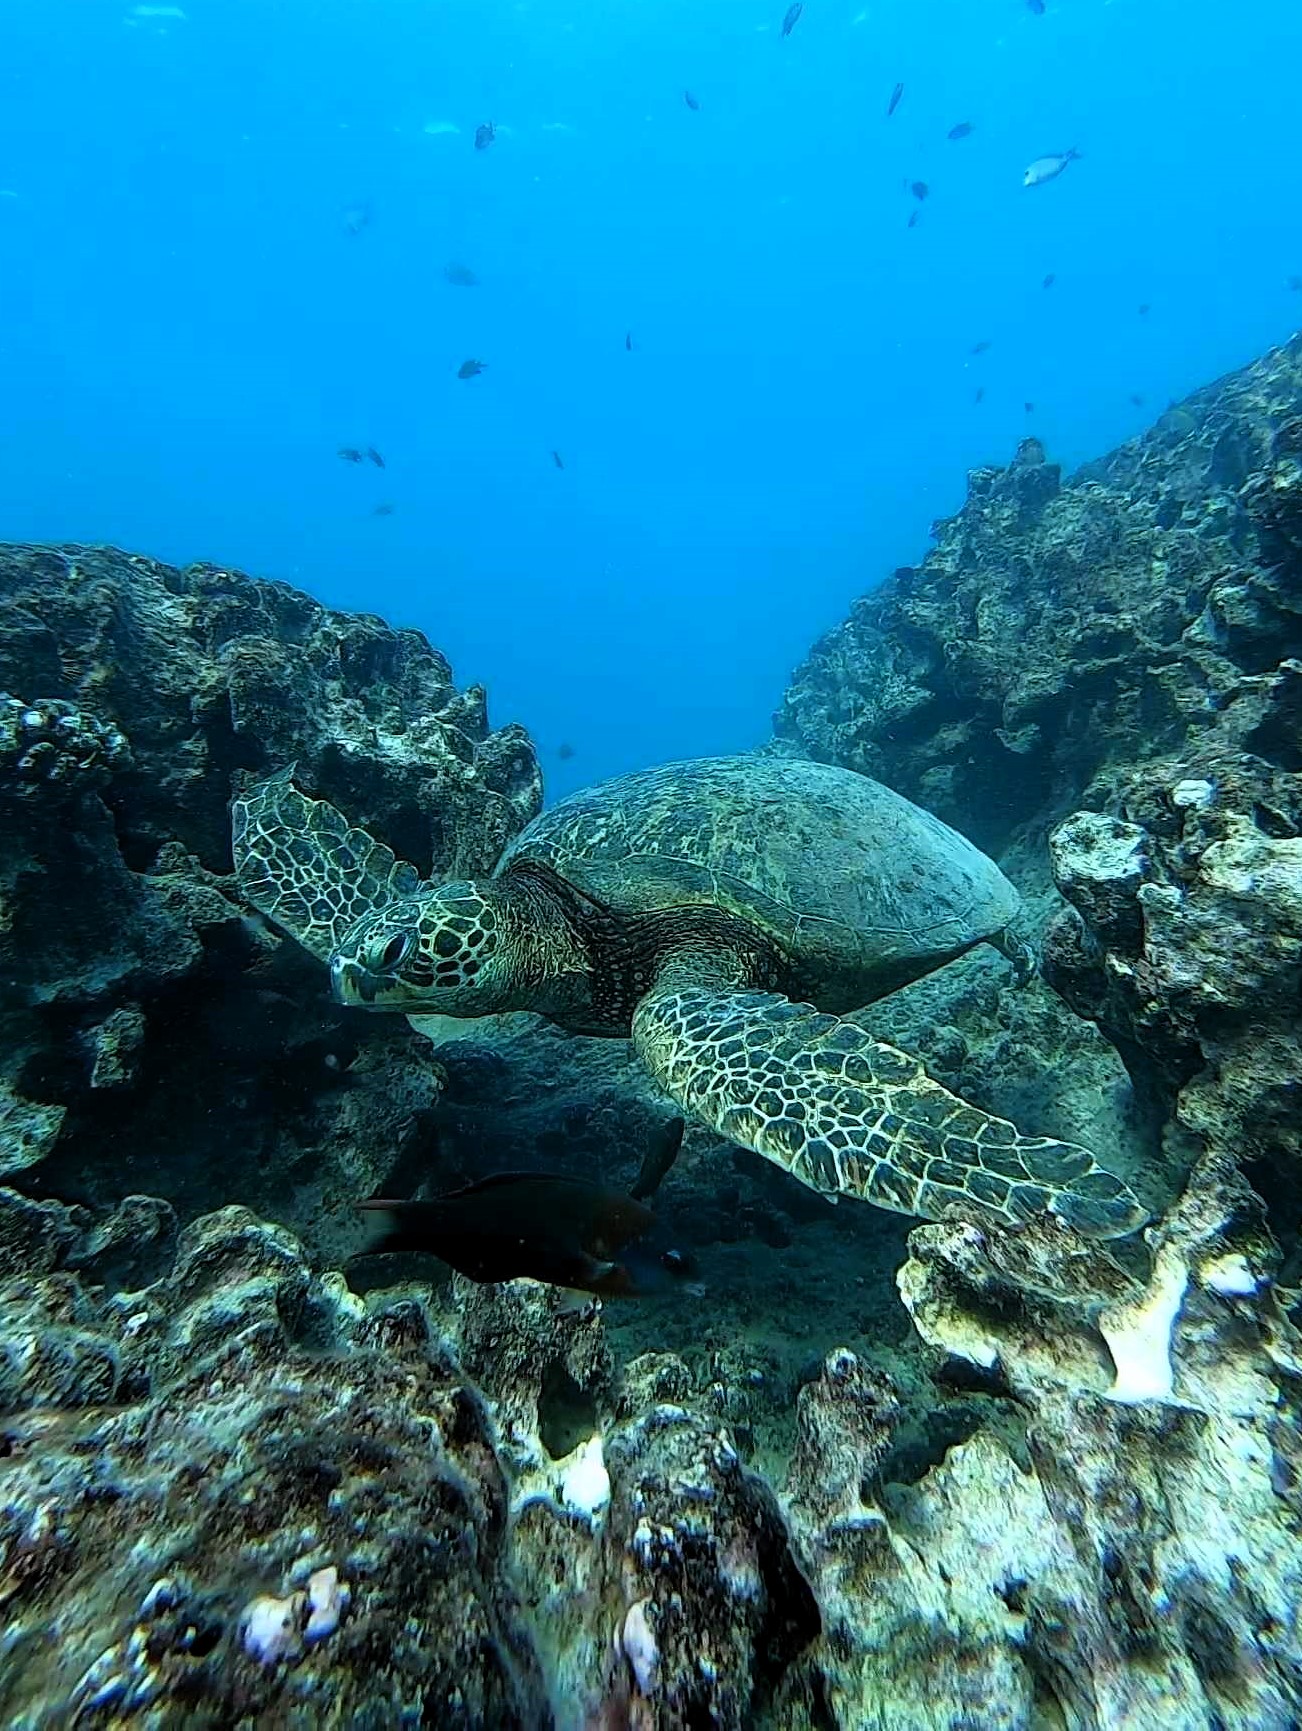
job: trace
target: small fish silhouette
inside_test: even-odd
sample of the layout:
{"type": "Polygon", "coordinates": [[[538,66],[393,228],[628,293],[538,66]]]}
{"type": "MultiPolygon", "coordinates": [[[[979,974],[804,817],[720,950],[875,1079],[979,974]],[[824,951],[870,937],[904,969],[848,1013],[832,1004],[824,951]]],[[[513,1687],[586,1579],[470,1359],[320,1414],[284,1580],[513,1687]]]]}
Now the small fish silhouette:
{"type": "Polygon", "coordinates": [[[781,34],[784,38],[789,36],[802,15],[804,9],[802,0],[794,0],[794,3],[789,6],[784,16],[781,27],[781,34]]]}
{"type": "Polygon", "coordinates": [[[911,229],[917,227],[920,216],[920,210],[916,208],[911,212],[906,226],[911,229]]]}
{"type": "Polygon", "coordinates": [[[979,355],[988,351],[991,346],[990,340],[983,339],[971,346],[970,353],[974,356],[979,355]]]}
{"type": "Polygon", "coordinates": [[[551,454],[556,468],[563,470],[565,465],[558,451],[552,450],[551,454]]]}
{"type": "Polygon", "coordinates": [[[1302,276],[1295,275],[1288,278],[1286,287],[1293,292],[1302,292],[1302,276]]]}
{"type": "Polygon", "coordinates": [[[975,390],[973,402],[979,405],[983,400],[985,393],[985,388],[981,386],[975,390]]]}
{"type": "Polygon", "coordinates": [[[474,146],[476,150],[481,151],[486,149],[494,142],[496,135],[496,126],[494,122],[490,121],[477,126],[474,136],[474,146]]]}
{"type": "Polygon", "coordinates": [[[700,102],[691,90],[684,90],[683,94],[685,103],[688,108],[693,111],[699,111],[700,107],[700,102]]]}
{"type": "Polygon", "coordinates": [[[1138,308],[1138,312],[1139,316],[1144,317],[1148,315],[1151,309],[1150,303],[1143,303],[1138,308]]]}
{"type": "Polygon", "coordinates": [[[929,187],[927,183],[920,181],[911,182],[909,189],[915,198],[920,201],[924,201],[929,195],[929,187]]]}
{"type": "Polygon", "coordinates": [[[627,332],[626,331],[625,344],[626,351],[632,352],[633,346],[633,341],[631,331],[627,332]]]}
{"type": "Polygon", "coordinates": [[[1052,287],[1056,280],[1055,274],[1051,272],[1045,275],[1042,281],[1042,288],[1047,289],[1052,287]]]}
{"type": "Polygon", "coordinates": [[[450,285],[465,287],[477,286],[478,280],[474,272],[464,265],[456,262],[451,262],[444,267],[443,276],[450,285]]]}
{"type": "Polygon", "coordinates": [[[563,742],[557,749],[556,756],[562,761],[567,761],[571,759],[575,756],[575,749],[573,745],[568,742],[563,742]]]}
{"type": "Polygon", "coordinates": [[[368,446],[365,453],[368,459],[376,466],[382,469],[386,467],[385,461],[383,457],[374,446],[368,446]]]}
{"type": "Polygon", "coordinates": [[[387,517],[394,514],[394,506],[390,503],[385,502],[377,504],[373,509],[372,515],[376,517],[387,517]]]}
{"type": "Polygon", "coordinates": [[[365,202],[349,207],[343,214],[343,226],[348,235],[358,235],[365,228],[369,226],[372,220],[372,210],[370,204],[365,202]]]}
{"type": "Polygon", "coordinates": [[[363,452],[359,449],[351,447],[343,447],[338,450],[337,454],[341,459],[353,463],[360,463],[363,459],[363,452]]]}
{"type": "Polygon", "coordinates": [[[1138,407],[1143,405],[1145,401],[1144,395],[1138,393],[1134,393],[1130,395],[1129,400],[1131,404],[1138,407]]]}
{"type": "Polygon", "coordinates": [[[905,89],[903,82],[897,82],[893,89],[887,105],[886,117],[890,118],[896,111],[905,89]]]}
{"type": "Polygon", "coordinates": [[[971,135],[974,129],[973,124],[965,121],[957,124],[950,129],[947,135],[952,142],[964,139],[971,135]]]}
{"type": "Polygon", "coordinates": [[[1035,404],[1031,401],[1025,401],[1023,406],[1025,412],[1029,414],[1035,412],[1035,404]]]}
{"type": "Polygon", "coordinates": [[[470,379],[485,371],[487,364],[474,358],[463,361],[457,371],[457,378],[464,380],[470,379]]]}
{"type": "Polygon", "coordinates": [[[1046,9],[1045,0],[1027,0],[1027,4],[1030,11],[1037,16],[1044,14],[1046,9]]]}

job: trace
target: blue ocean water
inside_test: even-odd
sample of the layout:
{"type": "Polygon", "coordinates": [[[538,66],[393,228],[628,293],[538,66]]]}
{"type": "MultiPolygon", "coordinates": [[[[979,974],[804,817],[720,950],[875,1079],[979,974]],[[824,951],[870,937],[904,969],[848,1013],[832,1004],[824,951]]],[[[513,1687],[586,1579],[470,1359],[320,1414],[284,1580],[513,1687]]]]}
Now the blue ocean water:
{"type": "Polygon", "coordinates": [[[758,744],[792,665],[857,594],[924,549],[929,522],[959,505],[967,466],[1005,459],[1029,429],[1070,465],[1141,431],[1171,398],[1246,360],[1295,327],[1301,308],[1295,113],[1302,15],[1294,0],[1049,0],[1041,16],[1020,0],[810,0],[787,38],[774,0],[186,0],[173,6],[113,0],[6,0],[0,81],[0,531],[7,539],[108,540],[173,561],[223,561],[422,628],[453,657],[459,681],[486,684],[494,720],[522,719],[542,745],[551,794],[648,761],[758,744]],[[1056,181],[1025,190],[1026,164],[1074,146],[1083,153],[1056,181]],[[386,467],[335,454],[374,445],[386,467]],[[475,273],[474,287],[446,280],[451,262],[475,273]],[[476,151],[475,127],[491,120],[498,135],[476,151]],[[479,378],[456,377],[468,357],[488,363],[479,378]]]}

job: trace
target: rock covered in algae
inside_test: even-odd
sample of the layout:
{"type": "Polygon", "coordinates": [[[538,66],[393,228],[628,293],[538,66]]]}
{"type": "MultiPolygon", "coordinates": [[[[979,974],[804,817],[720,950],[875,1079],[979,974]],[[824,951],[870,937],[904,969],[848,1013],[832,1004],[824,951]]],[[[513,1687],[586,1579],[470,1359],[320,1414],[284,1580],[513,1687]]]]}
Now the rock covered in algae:
{"type": "Polygon", "coordinates": [[[168,1193],[187,1216],[236,1196],[292,1220],[317,1243],[330,1236],[329,1194],[364,1194],[414,1139],[441,1086],[425,1045],[400,1019],[359,1023],[328,1003],[318,968],[243,906],[230,881],[229,800],[245,779],[296,761],[303,783],[373,825],[420,867],[460,875],[485,868],[541,801],[538,767],[521,729],[489,730],[482,691],[457,691],[446,660],[416,631],[394,630],[375,617],[331,611],[291,588],[207,565],[178,569],[112,549],[0,546],[0,954],[0,1175],[38,1168],[45,1189],[107,1208],[168,1173],[168,1193]]]}

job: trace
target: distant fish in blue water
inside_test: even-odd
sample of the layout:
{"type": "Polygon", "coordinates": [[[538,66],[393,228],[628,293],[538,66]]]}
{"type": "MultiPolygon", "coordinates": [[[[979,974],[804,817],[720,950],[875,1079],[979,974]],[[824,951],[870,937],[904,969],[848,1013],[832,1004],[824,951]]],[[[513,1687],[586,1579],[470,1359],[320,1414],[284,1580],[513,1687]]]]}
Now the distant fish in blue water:
{"type": "Polygon", "coordinates": [[[338,457],[352,463],[361,463],[363,459],[363,453],[360,449],[351,447],[341,447],[337,452],[338,457]]]}
{"type": "Polygon", "coordinates": [[[920,216],[920,210],[915,208],[911,212],[906,226],[911,229],[917,227],[920,216]]]}
{"type": "Polygon", "coordinates": [[[343,227],[347,233],[354,236],[370,225],[373,215],[370,204],[364,202],[347,208],[343,215],[343,227]]]}
{"type": "Polygon", "coordinates": [[[802,15],[804,9],[802,0],[794,0],[794,3],[789,6],[784,16],[781,27],[781,34],[784,38],[789,36],[802,15]]]}
{"type": "Polygon", "coordinates": [[[481,151],[486,149],[494,142],[497,130],[494,122],[490,121],[477,126],[474,136],[474,149],[481,151]]]}
{"type": "Polygon", "coordinates": [[[564,742],[557,747],[556,757],[562,761],[570,761],[575,755],[575,749],[573,745],[568,742],[564,742]]]}
{"type": "Polygon", "coordinates": [[[1146,317],[1152,309],[1149,303],[1143,303],[1137,308],[1139,316],[1146,317]]]}
{"type": "Polygon", "coordinates": [[[391,503],[383,502],[378,504],[373,508],[372,515],[376,517],[387,517],[394,514],[395,507],[391,503]]]}
{"type": "Polygon", "coordinates": [[[1143,406],[1145,399],[1143,395],[1139,393],[1132,393],[1129,398],[1130,403],[1136,407],[1143,406]]]}
{"type": "Polygon", "coordinates": [[[376,466],[382,469],[386,467],[385,461],[383,457],[374,446],[368,446],[365,453],[368,459],[376,466]]]}
{"type": "Polygon", "coordinates": [[[1055,274],[1051,272],[1044,276],[1042,280],[1042,288],[1047,289],[1051,288],[1054,284],[1056,280],[1055,274]]]}
{"type": "Polygon", "coordinates": [[[946,137],[952,141],[958,141],[966,138],[972,134],[974,127],[972,123],[964,121],[957,124],[950,129],[946,137]]]}
{"type": "Polygon", "coordinates": [[[1035,412],[1035,403],[1031,401],[1025,401],[1023,406],[1025,413],[1030,414],[1035,412]]]}
{"type": "Polygon", "coordinates": [[[1295,275],[1288,278],[1286,287],[1293,292],[1298,292],[1302,291],[1302,275],[1295,275]]]}
{"type": "Polygon", "coordinates": [[[656,1218],[647,1203],[677,1155],[684,1129],[683,1119],[673,1119],[652,1143],[635,1184],[626,1193],[582,1180],[542,1173],[501,1173],[427,1201],[370,1200],[361,1204],[362,1211],[383,1217],[382,1229],[361,1254],[411,1253],[437,1256],[471,1279],[485,1284],[524,1276],[556,1286],[607,1296],[640,1296],[667,1289],[692,1271],[688,1258],[676,1250],[659,1251],[648,1239],[656,1218]]]}
{"type": "Polygon", "coordinates": [[[1024,187],[1034,187],[1045,183],[1060,176],[1069,164],[1080,159],[1080,152],[1073,147],[1064,153],[1044,156],[1032,162],[1025,172],[1023,182],[1024,187]]]}
{"type": "Polygon", "coordinates": [[[973,356],[981,355],[989,350],[991,346],[991,341],[987,339],[982,339],[977,342],[971,347],[970,352],[973,356]]]}
{"type": "Polygon", "coordinates": [[[985,387],[979,386],[975,391],[973,400],[975,404],[980,404],[983,400],[985,393],[985,387]]]}
{"type": "Polygon", "coordinates": [[[444,267],[443,275],[446,281],[453,286],[468,287],[477,286],[478,280],[474,272],[462,263],[451,262],[444,267]]]}
{"type": "Polygon", "coordinates": [[[925,200],[929,195],[929,185],[922,181],[915,181],[909,184],[909,189],[914,197],[920,202],[925,200]]]}
{"type": "Polygon", "coordinates": [[[633,346],[632,332],[626,332],[625,344],[626,351],[632,352],[633,346]]]}
{"type": "Polygon", "coordinates": [[[1044,14],[1046,9],[1045,0],[1027,0],[1027,4],[1030,11],[1037,16],[1044,14]]]}
{"type": "Polygon", "coordinates": [[[684,90],[683,94],[685,105],[692,111],[700,111],[700,104],[699,100],[691,90],[684,90]]]}
{"type": "Polygon", "coordinates": [[[566,467],[558,451],[553,449],[551,453],[556,468],[562,470],[566,467]]]}
{"type": "Polygon", "coordinates": [[[886,110],[886,117],[889,118],[895,113],[905,89],[903,82],[897,82],[892,91],[886,110]]]}
{"type": "Polygon", "coordinates": [[[477,376],[486,369],[487,363],[471,358],[462,362],[457,371],[457,378],[467,380],[477,376]]]}

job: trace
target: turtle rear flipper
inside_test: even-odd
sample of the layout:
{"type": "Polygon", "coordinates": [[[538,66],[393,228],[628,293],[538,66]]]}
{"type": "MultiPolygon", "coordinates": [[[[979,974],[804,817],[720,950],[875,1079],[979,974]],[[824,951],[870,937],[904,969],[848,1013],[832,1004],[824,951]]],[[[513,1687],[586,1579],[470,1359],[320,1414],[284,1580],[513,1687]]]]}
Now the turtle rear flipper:
{"type": "Polygon", "coordinates": [[[763,1155],[820,1193],[849,1195],[893,1211],[936,1220],[952,1214],[1017,1223],[1048,1210],[1088,1237],[1110,1238],[1133,1232],[1149,1217],[1127,1186],[1075,1144],[1021,1135],[1012,1124],[968,1104],[928,1077],[917,1059],[875,1038],[857,1025],[773,994],[689,986],[654,990],[640,1002],[633,1020],[634,1046],[657,1080],[679,1105],[732,1141],[763,1155]]]}
{"type": "Polygon", "coordinates": [[[351,828],[338,810],[326,802],[309,799],[292,786],[292,767],[258,784],[232,803],[233,851],[238,885],[253,905],[322,960],[329,958],[344,935],[361,917],[419,889],[419,872],[362,829],[351,828]]]}

